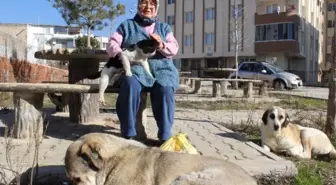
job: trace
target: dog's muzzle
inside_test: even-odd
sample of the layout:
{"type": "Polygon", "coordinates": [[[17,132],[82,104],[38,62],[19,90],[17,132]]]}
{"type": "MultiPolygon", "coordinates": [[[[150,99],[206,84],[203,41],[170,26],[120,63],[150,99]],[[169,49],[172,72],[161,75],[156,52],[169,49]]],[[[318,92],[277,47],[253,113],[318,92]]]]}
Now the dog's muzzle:
{"type": "Polygon", "coordinates": [[[274,125],[274,130],[277,131],[279,130],[279,125],[274,125]]]}

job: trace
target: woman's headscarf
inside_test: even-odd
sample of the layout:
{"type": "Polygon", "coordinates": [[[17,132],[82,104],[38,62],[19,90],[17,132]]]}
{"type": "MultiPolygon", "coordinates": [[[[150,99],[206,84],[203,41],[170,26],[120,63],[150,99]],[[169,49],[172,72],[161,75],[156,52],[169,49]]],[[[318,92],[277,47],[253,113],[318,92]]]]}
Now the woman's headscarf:
{"type": "MultiPolygon", "coordinates": [[[[159,4],[159,0],[156,0],[156,8],[155,17],[151,18],[143,17],[140,16],[139,12],[139,8],[138,6],[137,13],[134,18],[137,21],[145,26],[148,26],[156,22],[158,20],[157,16],[158,17],[159,4]]],[[[138,0],[138,4],[141,4],[139,3],[143,0],[138,0]]]]}

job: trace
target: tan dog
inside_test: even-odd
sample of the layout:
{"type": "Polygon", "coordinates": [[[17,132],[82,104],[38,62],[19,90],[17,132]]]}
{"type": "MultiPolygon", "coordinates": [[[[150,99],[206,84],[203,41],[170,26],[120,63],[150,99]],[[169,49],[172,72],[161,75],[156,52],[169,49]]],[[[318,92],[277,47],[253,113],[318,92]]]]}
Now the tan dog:
{"type": "Polygon", "coordinates": [[[300,158],[305,158],[309,159],[314,156],[321,155],[329,154],[332,159],[336,159],[336,152],[335,148],[330,141],[326,134],[319,130],[314,128],[310,128],[291,123],[288,115],[283,108],[277,106],[273,106],[273,107],[265,111],[262,117],[263,124],[261,126],[261,145],[264,149],[268,151],[272,151],[276,153],[281,152],[285,152],[289,155],[300,158]]]}
{"type": "Polygon", "coordinates": [[[218,159],[199,155],[187,154],[163,151],[158,148],[151,148],[135,141],[123,139],[109,134],[97,133],[91,133],[83,136],[69,146],[66,152],[65,160],[66,174],[74,184],[79,185],[257,185],[256,181],[247,172],[237,165],[228,161],[218,159]]]}

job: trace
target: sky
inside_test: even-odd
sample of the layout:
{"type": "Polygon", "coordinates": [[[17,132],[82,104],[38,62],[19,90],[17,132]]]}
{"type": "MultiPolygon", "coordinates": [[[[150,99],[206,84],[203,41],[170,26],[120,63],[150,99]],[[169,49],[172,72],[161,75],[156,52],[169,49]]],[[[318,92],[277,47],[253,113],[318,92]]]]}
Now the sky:
{"type": "MultiPolygon", "coordinates": [[[[62,25],[67,25],[63,19],[60,14],[56,9],[52,7],[52,3],[48,2],[48,0],[0,0],[1,4],[0,9],[1,14],[0,17],[0,23],[12,23],[35,24],[62,25]]],[[[125,14],[116,18],[113,25],[106,27],[100,31],[94,31],[94,34],[98,36],[110,36],[111,31],[114,32],[116,28],[122,21],[135,15],[136,7],[137,0],[115,0],[115,4],[120,2],[126,6],[125,10],[125,14]]]]}

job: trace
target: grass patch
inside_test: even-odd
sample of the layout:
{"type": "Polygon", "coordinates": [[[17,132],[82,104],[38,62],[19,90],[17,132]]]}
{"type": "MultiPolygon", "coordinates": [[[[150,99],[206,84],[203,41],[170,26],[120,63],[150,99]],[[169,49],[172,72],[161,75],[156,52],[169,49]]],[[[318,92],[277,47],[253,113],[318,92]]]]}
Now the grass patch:
{"type": "MultiPolygon", "coordinates": [[[[176,108],[190,108],[194,109],[215,110],[246,110],[265,109],[272,105],[276,105],[280,106],[284,108],[294,109],[311,110],[327,110],[327,101],[323,100],[301,97],[296,97],[288,95],[272,95],[272,98],[276,98],[280,101],[270,102],[261,102],[247,101],[243,99],[230,99],[213,102],[213,101],[196,102],[188,101],[176,101],[176,108]]],[[[5,107],[12,107],[12,93],[0,93],[0,106],[5,107]]],[[[106,105],[103,107],[115,108],[116,101],[118,95],[113,93],[105,93],[105,99],[106,105]]],[[[44,101],[44,107],[54,107],[54,106],[47,96],[45,96],[44,101]]],[[[151,107],[150,99],[148,96],[147,101],[147,107],[151,107]]]]}
{"type": "MultiPolygon", "coordinates": [[[[257,102],[234,99],[236,100],[230,100],[230,99],[213,102],[213,101],[196,102],[188,101],[176,101],[176,108],[202,109],[207,110],[246,110],[263,109],[267,108],[272,105],[276,105],[280,106],[284,108],[294,109],[311,110],[327,110],[327,100],[322,100],[310,98],[300,97],[296,97],[288,95],[272,95],[273,98],[277,98],[280,101],[272,102],[257,102]]],[[[118,94],[105,94],[106,107],[110,107],[115,108],[116,101],[118,94]]],[[[147,107],[151,107],[150,99],[148,96],[147,101],[147,107]]]]}
{"type": "Polygon", "coordinates": [[[290,109],[314,110],[327,109],[327,101],[325,100],[316,99],[303,97],[296,97],[288,95],[272,95],[273,98],[276,98],[280,101],[265,102],[259,101],[260,102],[248,101],[242,99],[240,100],[225,100],[213,102],[207,101],[209,102],[199,102],[181,101],[176,103],[176,106],[180,108],[190,108],[210,110],[244,110],[265,109],[272,105],[275,105],[290,109]]]}

